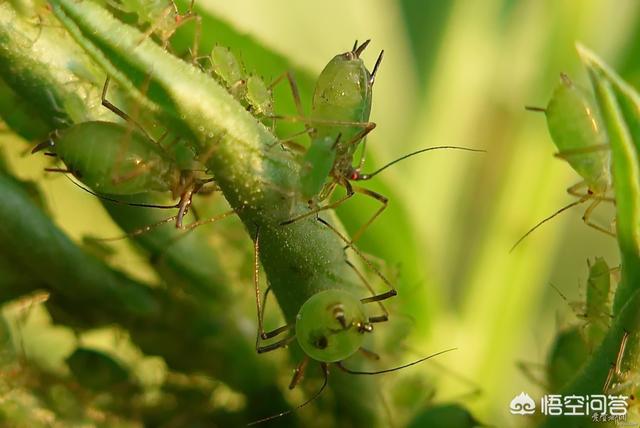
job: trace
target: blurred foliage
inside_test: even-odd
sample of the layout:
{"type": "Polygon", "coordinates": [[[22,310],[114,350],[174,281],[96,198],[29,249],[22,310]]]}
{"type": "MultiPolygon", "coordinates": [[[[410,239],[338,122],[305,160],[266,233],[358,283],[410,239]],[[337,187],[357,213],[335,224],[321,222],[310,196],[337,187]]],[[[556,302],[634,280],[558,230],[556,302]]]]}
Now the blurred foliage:
{"type": "MultiPolygon", "coordinates": [[[[509,401],[523,390],[535,398],[546,392],[593,391],[593,385],[579,377],[583,361],[597,361],[595,381],[600,389],[630,325],[609,319],[609,309],[596,309],[587,315],[594,277],[585,271],[585,260],[605,260],[609,268],[620,263],[616,241],[583,225],[579,207],[558,217],[530,236],[512,255],[507,250],[530,226],[572,200],[563,190],[580,179],[554,153],[543,118],[524,111],[524,105],[545,105],[561,71],[586,87],[589,79],[574,48],[577,40],[599,53],[631,86],[640,86],[640,4],[632,0],[579,2],[530,0],[354,2],[272,2],[196,0],[196,13],[202,16],[200,56],[217,44],[230,47],[249,69],[270,81],[287,69],[295,72],[305,109],[309,111],[314,78],[330,57],[351,47],[354,39],[373,39],[365,58],[369,66],[383,47],[386,54],[376,81],[372,118],[379,125],[368,139],[367,167],[371,169],[410,151],[432,145],[450,144],[486,149],[486,155],[438,152],[404,162],[367,185],[391,198],[390,207],[358,243],[398,285],[400,294],[389,306],[391,321],[377,329],[384,339],[375,344],[382,361],[366,364],[380,370],[455,345],[459,350],[428,363],[376,378],[366,400],[382,410],[381,426],[432,426],[429,418],[458,420],[446,426],[526,426],[540,421],[509,414],[509,401]],[[537,376],[527,376],[517,362],[541,367],[537,376]]],[[[167,217],[165,212],[97,202],[63,178],[41,172],[52,163],[25,154],[28,142],[39,142],[51,128],[92,117],[114,119],[98,105],[86,113],[75,99],[98,98],[104,72],[84,62],[82,50],[61,30],[45,6],[22,20],[30,39],[52,40],[49,50],[72,48],[76,54],[60,67],[67,85],[50,84],[69,103],[52,112],[40,89],[24,85],[23,73],[39,73],[38,67],[7,70],[6,53],[25,54],[10,41],[0,38],[0,115],[5,119],[0,144],[10,169],[0,173],[4,234],[0,233],[0,297],[4,303],[1,333],[0,422],[7,426],[239,426],[297,405],[319,388],[319,377],[310,376],[301,392],[285,390],[293,362],[284,355],[254,355],[255,310],[251,287],[251,243],[236,220],[199,228],[169,247],[178,234],[169,226],[135,238],[135,248],[124,241],[110,244],[114,255],[88,255],[77,247],[84,236],[113,237],[167,217]],[[46,227],[58,244],[45,236],[27,247],[20,241],[20,230],[35,230],[24,210],[41,213],[43,199],[54,223],[46,227]],[[104,292],[80,275],[87,264],[117,279],[117,286],[104,292]],[[87,91],[74,83],[78,76],[95,82],[87,91]]],[[[269,426],[332,426],[331,395],[293,416],[263,424],[269,426]]],[[[364,199],[343,204],[337,211],[348,230],[355,231],[377,207],[364,199]]],[[[179,29],[170,42],[175,55],[188,59],[195,28],[192,21],[179,29]]],[[[294,106],[286,83],[273,88],[277,113],[293,114],[294,106]]],[[[637,293],[633,288],[614,308],[617,319],[634,319],[637,293]]],[[[219,196],[201,196],[194,202],[201,215],[212,215],[226,208],[219,196]]],[[[611,381],[613,393],[638,383],[630,366],[611,381]]],[[[611,224],[614,209],[603,205],[595,215],[597,223],[611,224]]],[[[281,121],[275,130],[280,137],[295,134],[301,127],[281,121]]],[[[621,280],[636,285],[624,272],[611,274],[611,291],[621,280]]],[[[268,323],[275,326],[280,317],[275,304],[268,307],[268,323]]],[[[29,11],[41,1],[12,1],[29,11]]],[[[131,101],[116,88],[113,97],[126,105],[131,101]]],[[[629,350],[638,344],[637,336],[628,336],[629,350]]],[[[0,1],[0,12],[6,13],[6,1],[0,1]]]]}

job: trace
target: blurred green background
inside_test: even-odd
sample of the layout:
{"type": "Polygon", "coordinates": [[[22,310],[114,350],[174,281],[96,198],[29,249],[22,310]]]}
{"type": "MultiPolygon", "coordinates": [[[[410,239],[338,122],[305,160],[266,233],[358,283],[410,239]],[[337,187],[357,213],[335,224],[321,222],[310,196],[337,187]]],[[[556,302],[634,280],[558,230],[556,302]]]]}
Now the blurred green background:
{"type": "MultiPolygon", "coordinates": [[[[373,39],[363,58],[371,67],[380,49],[386,52],[375,85],[371,119],[378,125],[368,140],[368,164],[371,169],[408,152],[433,145],[457,145],[487,150],[483,155],[452,151],[433,152],[406,161],[366,185],[390,197],[390,207],[362,238],[361,248],[382,259],[399,282],[400,299],[391,309],[394,318],[384,330],[389,343],[401,342],[404,362],[452,346],[459,350],[395,375],[435,379],[435,402],[460,401],[479,419],[492,426],[525,426],[525,418],[508,414],[509,401],[522,391],[539,398],[542,388],[518,366],[523,365],[540,374],[549,345],[558,330],[575,315],[568,302],[581,300],[587,276],[587,260],[603,255],[611,266],[618,263],[616,241],[583,225],[581,208],[575,208],[545,225],[509,254],[511,245],[541,219],[572,200],[564,190],[579,179],[564,162],[553,157],[554,149],[547,132],[544,116],[524,111],[524,105],[545,105],[561,71],[585,86],[587,81],[574,48],[576,40],[596,51],[637,88],[640,83],[640,3],[634,0],[541,1],[535,0],[434,1],[402,0],[299,2],[280,0],[266,2],[197,0],[197,7],[223,19],[249,38],[287,58],[300,76],[305,107],[309,109],[309,84],[333,55],[348,50],[355,40],[373,39]]],[[[42,185],[56,221],[76,240],[84,235],[117,236],[119,232],[98,203],[62,178],[43,177],[44,160],[21,156],[25,145],[5,144],[13,136],[2,137],[3,146],[10,147],[12,165],[22,178],[36,178],[42,185]]],[[[245,39],[221,30],[219,43],[228,45],[267,81],[276,76],[278,64],[243,50],[245,39]]],[[[138,252],[120,243],[112,264],[146,281],[155,279],[138,252]]],[[[337,211],[349,230],[354,231],[377,206],[364,198],[355,198],[337,211]]],[[[118,352],[143,364],[152,384],[158,359],[131,356],[138,352],[127,348],[118,352]]],[[[36,311],[23,322],[23,336],[36,335],[44,314],[36,311]]],[[[113,349],[112,336],[95,333],[85,340],[113,349]]],[[[286,88],[276,89],[276,108],[291,109],[286,88]]],[[[250,293],[241,293],[248,323],[254,323],[250,293]]],[[[595,219],[609,225],[614,211],[602,206],[595,219]]],[[[236,282],[249,288],[250,272],[245,268],[236,282]]],[[[176,35],[177,46],[190,40],[189,28],[176,35]]],[[[293,367],[284,360],[276,361],[285,378],[293,367]]],[[[216,41],[216,28],[205,28],[206,39],[216,41]]],[[[249,253],[249,240],[237,244],[249,253]]]]}

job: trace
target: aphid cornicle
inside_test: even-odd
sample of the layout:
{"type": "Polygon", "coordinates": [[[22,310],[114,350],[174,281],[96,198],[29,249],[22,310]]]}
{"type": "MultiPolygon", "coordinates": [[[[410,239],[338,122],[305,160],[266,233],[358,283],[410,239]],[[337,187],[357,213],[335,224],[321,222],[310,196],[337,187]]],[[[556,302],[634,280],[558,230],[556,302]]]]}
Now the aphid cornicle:
{"type": "MultiPolygon", "coordinates": [[[[443,149],[459,149],[471,151],[482,151],[453,146],[437,146],[415,151],[399,158],[370,173],[361,173],[364,162],[364,146],[362,150],[360,162],[354,166],[354,158],[360,143],[377,125],[369,120],[372,101],[372,88],[385,51],[381,51],[370,73],[360,56],[371,41],[367,40],[360,45],[356,42],[350,51],[335,56],[320,73],[314,91],[310,118],[298,117],[288,119],[303,122],[310,126],[311,145],[302,159],[300,178],[300,195],[311,204],[312,210],[282,222],[284,226],[324,210],[335,208],[357,193],[366,195],[380,202],[382,206],[353,234],[351,243],[355,242],[369,225],[384,211],[388,203],[388,198],[372,190],[352,185],[350,181],[359,181],[368,180],[395,163],[417,154],[432,150],[443,149]],[[337,185],[343,186],[346,190],[346,195],[333,202],[320,206],[319,203],[330,198],[337,185]]],[[[289,77],[299,112],[302,111],[295,87],[295,83],[289,77]]]]}
{"type": "Polygon", "coordinates": [[[582,181],[568,188],[568,193],[580,199],[562,208],[538,223],[517,241],[510,250],[513,251],[527,236],[544,223],[568,209],[591,200],[583,215],[583,221],[589,226],[608,235],[615,236],[613,232],[589,220],[593,211],[602,201],[615,202],[607,194],[612,188],[612,180],[610,168],[610,154],[608,146],[608,138],[593,96],[590,92],[573,83],[566,74],[561,74],[560,79],[546,108],[534,107],[527,107],[527,110],[543,112],[546,116],[549,133],[558,150],[556,156],[567,161],[570,165],[581,177],[582,181]]]}

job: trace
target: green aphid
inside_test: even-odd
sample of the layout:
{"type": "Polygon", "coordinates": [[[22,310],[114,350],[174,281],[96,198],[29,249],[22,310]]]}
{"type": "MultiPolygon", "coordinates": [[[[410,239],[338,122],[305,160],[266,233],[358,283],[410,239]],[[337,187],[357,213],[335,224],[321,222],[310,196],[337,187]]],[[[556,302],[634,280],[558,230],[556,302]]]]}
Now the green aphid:
{"type": "Polygon", "coordinates": [[[612,189],[612,179],[610,167],[610,154],[608,146],[608,138],[593,96],[590,92],[574,84],[567,75],[561,74],[560,82],[556,87],[546,108],[536,107],[525,107],[531,111],[545,112],[549,132],[558,150],[556,156],[566,160],[581,177],[582,181],[568,188],[568,193],[580,199],[560,209],[535,225],[514,244],[511,251],[536,229],[557,215],[573,207],[589,201],[591,202],[583,214],[583,221],[589,226],[599,231],[615,237],[614,232],[595,223],[590,220],[593,210],[603,201],[614,202],[613,198],[606,194],[612,189]]]}
{"type": "MultiPolygon", "coordinates": [[[[152,191],[163,192],[171,192],[173,198],[180,198],[177,204],[169,206],[152,206],[162,208],[180,208],[175,218],[177,227],[182,229],[182,222],[191,205],[193,195],[199,191],[204,185],[213,180],[196,178],[192,171],[182,170],[175,161],[160,144],[138,130],[114,122],[89,121],[55,132],[50,139],[36,146],[32,152],[36,152],[45,149],[57,156],[66,166],[66,171],[53,168],[48,170],[60,172],[69,172],[95,192],[99,196],[106,199],[113,199],[108,196],[141,194],[152,191]]],[[[139,206],[149,206],[144,203],[139,206]]]]}
{"type": "Polygon", "coordinates": [[[586,294],[585,318],[587,323],[585,330],[587,342],[591,350],[599,346],[608,330],[611,318],[610,296],[611,286],[611,270],[603,258],[596,258],[594,264],[590,266],[586,294]]]}
{"type": "MultiPolygon", "coordinates": [[[[450,148],[476,151],[452,146],[439,146],[415,151],[391,162],[371,173],[361,173],[364,160],[364,146],[362,149],[360,161],[354,166],[354,158],[360,144],[375,127],[375,123],[369,121],[372,101],[372,90],[378,68],[382,60],[384,51],[380,53],[370,73],[360,56],[371,41],[367,41],[360,45],[355,43],[352,50],[335,56],[326,66],[320,74],[315,86],[310,117],[296,117],[292,120],[304,122],[308,126],[311,144],[301,161],[300,184],[301,197],[310,202],[312,210],[283,222],[284,226],[327,209],[333,209],[357,193],[361,193],[380,202],[381,206],[371,217],[353,236],[351,243],[356,241],[364,231],[386,208],[389,199],[379,193],[352,185],[351,181],[369,180],[393,164],[414,155],[432,150],[450,148]],[[329,199],[338,184],[346,189],[346,195],[335,202],[319,206],[320,201],[329,199]]],[[[296,101],[298,112],[302,112],[294,81],[288,76],[296,101]]]]}
{"type": "Polygon", "coordinates": [[[549,132],[555,145],[558,149],[558,156],[566,160],[577,173],[582,177],[589,192],[595,195],[602,195],[610,189],[612,181],[610,170],[610,154],[608,148],[608,139],[598,110],[593,96],[589,91],[574,84],[566,75],[562,73],[560,81],[553,94],[545,110],[549,132]]]}
{"type": "Polygon", "coordinates": [[[257,117],[268,117],[273,115],[273,97],[270,89],[269,88],[260,77],[253,75],[247,79],[246,86],[246,93],[245,98],[250,107],[250,111],[257,117]]]}
{"type": "MultiPolygon", "coordinates": [[[[338,283],[317,292],[302,302],[296,316],[294,325],[285,325],[270,331],[265,331],[263,322],[264,302],[261,298],[259,279],[259,254],[260,236],[258,230],[254,243],[254,282],[258,320],[258,332],[256,342],[256,349],[258,353],[270,352],[288,345],[295,340],[306,355],[297,367],[288,388],[293,389],[303,377],[310,360],[319,362],[325,379],[319,391],[306,401],[291,411],[285,412],[256,421],[249,425],[260,423],[286,415],[308,404],[320,395],[327,384],[330,364],[334,364],[343,371],[356,375],[372,375],[396,371],[419,363],[450,350],[442,351],[398,367],[373,372],[352,370],[342,365],[344,360],[360,352],[371,358],[380,359],[374,352],[364,349],[363,345],[366,335],[373,332],[374,324],[388,321],[388,312],[381,302],[396,295],[396,290],[390,283],[358,249],[352,249],[374,272],[389,287],[388,291],[376,294],[363,276],[351,262],[347,262],[361,279],[372,294],[368,297],[356,296],[352,290],[341,289],[338,283]],[[380,307],[381,314],[370,316],[364,306],[372,303],[380,307]],[[284,333],[285,337],[264,346],[263,341],[280,337],[284,333]]],[[[332,230],[347,244],[347,239],[329,223],[319,218],[319,221],[332,230]]]]}

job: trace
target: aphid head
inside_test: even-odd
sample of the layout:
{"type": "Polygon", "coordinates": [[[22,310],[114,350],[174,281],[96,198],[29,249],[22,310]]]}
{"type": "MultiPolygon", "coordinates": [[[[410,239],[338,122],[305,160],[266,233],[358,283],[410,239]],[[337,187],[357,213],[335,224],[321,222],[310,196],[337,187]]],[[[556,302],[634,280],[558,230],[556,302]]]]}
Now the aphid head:
{"type": "Polygon", "coordinates": [[[337,362],[347,358],[359,349],[364,339],[364,333],[372,331],[372,326],[365,314],[364,306],[358,298],[346,291],[335,289],[320,292],[311,297],[303,304],[298,313],[295,327],[297,340],[304,351],[310,357],[321,362],[337,362]]]}
{"type": "Polygon", "coordinates": [[[381,52],[371,74],[367,69],[360,55],[369,43],[368,39],[361,46],[356,46],[350,51],[335,56],[327,65],[321,73],[316,84],[313,100],[313,107],[314,115],[320,118],[347,121],[368,121],[371,106],[372,88],[375,78],[375,73],[383,56],[381,52]]]}

